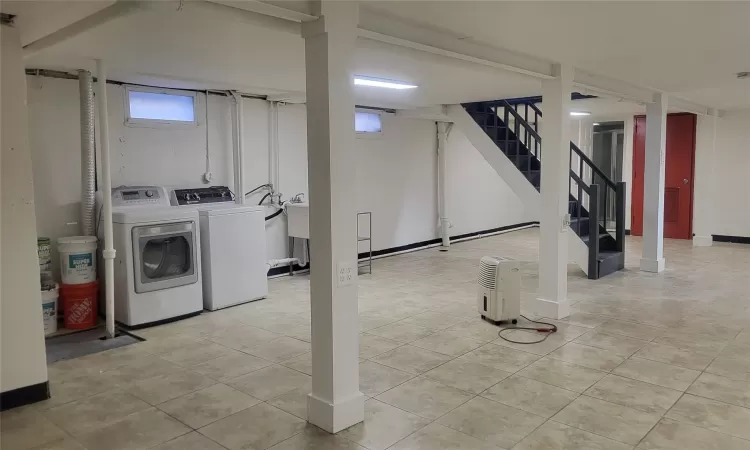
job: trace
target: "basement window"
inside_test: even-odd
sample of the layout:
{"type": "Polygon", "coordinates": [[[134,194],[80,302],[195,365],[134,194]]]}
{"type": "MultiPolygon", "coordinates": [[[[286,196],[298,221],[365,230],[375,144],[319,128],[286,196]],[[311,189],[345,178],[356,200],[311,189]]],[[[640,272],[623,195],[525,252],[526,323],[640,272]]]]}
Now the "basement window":
{"type": "Polygon", "coordinates": [[[179,91],[167,89],[150,88],[127,86],[125,91],[126,97],[126,124],[133,126],[158,127],[187,126],[197,126],[196,111],[196,93],[187,91],[179,91]]]}
{"type": "Polygon", "coordinates": [[[382,118],[380,114],[371,112],[355,111],[355,131],[359,134],[378,134],[382,133],[382,118]]]}

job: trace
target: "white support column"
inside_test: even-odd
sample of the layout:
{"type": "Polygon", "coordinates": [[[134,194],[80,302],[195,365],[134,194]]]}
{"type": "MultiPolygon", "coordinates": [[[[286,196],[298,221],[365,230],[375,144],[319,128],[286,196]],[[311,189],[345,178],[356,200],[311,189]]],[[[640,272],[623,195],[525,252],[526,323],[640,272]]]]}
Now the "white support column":
{"type": "Polygon", "coordinates": [[[698,116],[698,122],[696,135],[695,173],[694,178],[693,233],[693,247],[699,247],[712,246],[712,234],[714,191],[714,164],[717,128],[718,111],[713,109],[708,116],[698,116]]]}
{"type": "Polygon", "coordinates": [[[666,94],[655,94],[653,103],[647,104],[646,111],[646,122],[644,187],[642,257],[640,267],[642,271],[658,273],[665,269],[665,260],[663,256],[664,201],[667,111],[668,101],[666,94]]]}
{"type": "Polygon", "coordinates": [[[447,187],[447,145],[448,123],[441,121],[436,121],[438,146],[437,150],[438,156],[438,200],[439,228],[443,250],[447,250],[450,246],[450,238],[449,233],[450,223],[447,217],[446,195],[447,187]]]}
{"type": "Polygon", "coordinates": [[[311,271],[310,285],[312,332],[312,392],[308,398],[308,421],[332,434],[364,421],[364,396],[359,390],[359,333],[357,283],[356,188],[356,158],[354,150],[354,105],[352,68],[357,31],[358,7],[356,2],[319,0],[314,3],[320,18],[302,25],[305,42],[308,155],[310,202],[310,219],[311,271]]]}
{"type": "Polygon", "coordinates": [[[558,319],[568,316],[570,312],[570,303],[567,297],[567,273],[568,253],[567,226],[563,223],[568,211],[569,191],[568,186],[570,163],[570,103],[573,77],[573,70],[571,66],[555,65],[555,78],[542,81],[542,106],[544,114],[544,125],[541,129],[542,148],[540,249],[539,254],[539,297],[535,300],[533,309],[535,314],[549,318],[558,319]]]}

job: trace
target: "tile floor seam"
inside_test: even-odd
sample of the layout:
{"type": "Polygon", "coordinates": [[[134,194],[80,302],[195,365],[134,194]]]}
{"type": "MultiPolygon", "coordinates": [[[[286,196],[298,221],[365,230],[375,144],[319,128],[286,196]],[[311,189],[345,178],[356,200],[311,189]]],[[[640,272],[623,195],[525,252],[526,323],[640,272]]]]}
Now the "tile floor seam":
{"type": "MultiPolygon", "coordinates": [[[[666,416],[682,399],[686,395],[693,395],[698,397],[705,398],[694,394],[689,394],[687,392],[704,373],[707,368],[712,364],[714,360],[721,355],[716,355],[711,361],[699,374],[682,393],[679,398],[675,401],[669,409],[663,413],[661,419],[657,422],[657,426],[665,418],[676,422],[683,423],[690,426],[694,426],[724,435],[746,440],[750,442],[750,440],[746,439],[716,430],[712,430],[708,428],[692,423],[685,422],[678,419],[667,418],[666,416]]],[[[648,436],[648,432],[639,442],[636,447],[648,436]]],[[[718,401],[718,400],[707,398],[709,400],[718,401]]],[[[726,402],[720,402],[727,404],[726,402]]],[[[656,427],[656,424],[652,429],[656,427]]]]}
{"type": "MultiPolygon", "coordinates": [[[[550,418],[547,422],[552,422],[588,433],[610,440],[616,442],[626,445],[631,446],[632,449],[635,450],[640,443],[635,445],[616,439],[612,437],[597,433],[597,432],[585,429],[556,420],[550,418]]],[[[658,424],[661,420],[661,419],[655,423],[658,424]]],[[[648,435],[648,432],[644,437],[648,435]]],[[[652,430],[650,428],[649,432],[652,430]]]]}
{"type": "MultiPolygon", "coordinates": [[[[750,439],[734,435],[717,430],[708,428],[694,423],[685,422],[675,418],[666,417],[666,415],[672,408],[669,409],[659,421],[660,422],[665,419],[672,421],[699,428],[719,434],[727,436],[745,441],[750,442],[750,439]]],[[[683,397],[682,395],[675,404],[675,405],[686,395],[694,395],[692,394],[683,393],[683,397]]],[[[709,399],[707,400],[718,401],[713,399],[709,399]]],[[[728,404],[724,402],[720,402],[720,403],[728,404]]],[[[736,406],[735,404],[731,406],[736,406]]],[[[645,438],[647,435],[643,437],[645,438]]]]}

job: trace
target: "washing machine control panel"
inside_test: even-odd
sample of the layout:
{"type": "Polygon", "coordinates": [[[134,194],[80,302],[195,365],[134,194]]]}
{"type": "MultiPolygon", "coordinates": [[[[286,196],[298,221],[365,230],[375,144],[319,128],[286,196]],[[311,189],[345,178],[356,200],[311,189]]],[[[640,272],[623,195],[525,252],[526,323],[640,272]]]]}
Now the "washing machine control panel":
{"type": "Polygon", "coordinates": [[[218,203],[233,202],[234,198],[233,194],[227,186],[212,186],[210,187],[191,188],[181,189],[174,189],[170,198],[172,205],[188,205],[199,204],[218,203]]]}
{"type": "Polygon", "coordinates": [[[140,206],[161,205],[166,206],[170,205],[168,196],[165,189],[159,186],[123,186],[112,189],[112,201],[113,207],[126,206],[140,206]]]}

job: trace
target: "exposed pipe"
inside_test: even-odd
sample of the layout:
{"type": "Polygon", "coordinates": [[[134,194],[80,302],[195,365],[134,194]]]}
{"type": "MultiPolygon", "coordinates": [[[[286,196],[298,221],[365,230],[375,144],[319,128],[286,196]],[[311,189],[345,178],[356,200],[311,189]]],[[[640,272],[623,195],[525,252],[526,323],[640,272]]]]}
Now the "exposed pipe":
{"type": "MultiPolygon", "coordinates": [[[[273,193],[276,187],[274,177],[275,172],[274,163],[274,152],[275,146],[274,142],[276,138],[274,131],[275,109],[276,103],[273,101],[268,101],[268,182],[271,187],[269,192],[273,193]]],[[[271,201],[273,202],[273,197],[271,201]]]]}
{"type": "Polygon", "coordinates": [[[275,102],[273,128],[274,141],[273,139],[274,147],[273,157],[274,159],[274,177],[273,181],[274,185],[274,192],[272,195],[272,201],[279,206],[281,204],[280,179],[280,171],[279,154],[280,150],[279,141],[279,102],[275,102]]]}
{"type": "Polygon", "coordinates": [[[270,187],[271,204],[281,205],[281,193],[279,190],[279,145],[278,121],[279,102],[274,100],[269,100],[268,134],[269,138],[268,143],[268,176],[270,187]]]}
{"type": "Polygon", "coordinates": [[[103,204],[104,248],[102,252],[105,268],[105,298],[106,324],[107,332],[110,338],[115,338],[114,305],[114,260],[116,253],[113,243],[113,230],[112,213],[110,151],[109,145],[107,104],[106,81],[107,76],[105,63],[100,59],[96,59],[97,77],[97,91],[99,122],[99,129],[102,165],[102,184],[101,188],[103,204]]]}
{"type": "Polygon", "coordinates": [[[235,202],[238,204],[245,204],[245,195],[240,195],[244,192],[244,133],[243,129],[244,117],[244,112],[242,98],[237,92],[231,90],[231,94],[234,100],[233,123],[233,161],[234,183],[234,191],[241,194],[235,196],[235,202]]]}
{"type": "Polygon", "coordinates": [[[95,132],[94,125],[95,119],[93,87],[93,79],[91,73],[85,70],[79,70],[80,119],[81,127],[81,165],[82,183],[81,214],[82,234],[86,236],[95,236],[95,174],[96,170],[95,161],[95,132]]]}
{"type": "Polygon", "coordinates": [[[447,217],[446,207],[447,175],[447,160],[446,156],[447,144],[447,122],[436,121],[438,140],[438,200],[439,226],[442,243],[442,247],[446,250],[450,247],[450,242],[449,229],[451,225],[447,217]]]}

